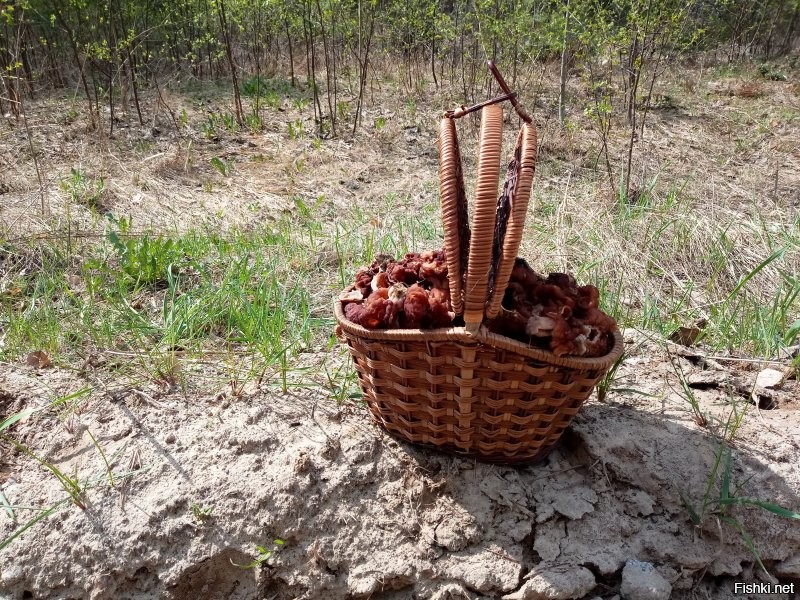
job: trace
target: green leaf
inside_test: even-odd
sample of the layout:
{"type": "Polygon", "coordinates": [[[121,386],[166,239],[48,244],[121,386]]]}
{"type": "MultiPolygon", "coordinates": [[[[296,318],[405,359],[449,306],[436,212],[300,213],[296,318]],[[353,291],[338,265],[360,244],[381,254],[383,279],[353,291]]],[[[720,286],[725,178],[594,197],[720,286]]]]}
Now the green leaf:
{"type": "Polygon", "coordinates": [[[35,412],[40,409],[29,408],[21,411],[9,417],[0,424],[0,432],[1,432],[8,428],[18,421],[29,416],[35,412]]]}
{"type": "Polygon", "coordinates": [[[213,157],[210,161],[211,165],[217,170],[224,176],[228,176],[228,170],[227,166],[221,159],[217,157],[213,157]]]}
{"type": "Polygon", "coordinates": [[[800,520],[800,513],[791,510],[772,503],[767,502],[752,498],[744,497],[731,497],[721,499],[720,504],[725,506],[740,505],[746,505],[759,507],[778,516],[798,520],[800,520]]]}
{"type": "Polygon", "coordinates": [[[800,334],[800,318],[791,324],[788,329],[784,336],[784,340],[786,344],[793,344],[795,340],[800,334]]]}
{"type": "Polygon", "coordinates": [[[752,539],[748,532],[744,528],[742,524],[735,518],[727,516],[721,516],[720,519],[724,522],[736,528],[743,540],[745,544],[761,568],[767,575],[771,577],[768,571],[764,565],[752,539]]]}
{"type": "Polygon", "coordinates": [[[785,248],[780,248],[763,261],[745,276],[736,286],[728,296],[725,301],[726,303],[731,300],[746,283],[772,262],[783,257],[785,253],[785,248]]]}
{"type": "Polygon", "coordinates": [[[16,516],[14,511],[12,507],[4,493],[0,490],[0,506],[2,506],[8,514],[11,519],[13,524],[16,524],[16,516]]]}
{"type": "Polygon", "coordinates": [[[721,488],[721,503],[724,504],[730,497],[730,478],[732,466],[732,454],[730,449],[727,449],[725,466],[723,470],[723,474],[721,488]]]}
{"type": "Polygon", "coordinates": [[[48,508],[44,510],[38,515],[29,521],[24,525],[15,531],[8,537],[0,541],[0,551],[6,547],[15,539],[31,527],[40,521],[56,511],[62,506],[69,502],[71,499],[65,499],[52,505],[48,508]]]}
{"type": "Polygon", "coordinates": [[[686,497],[681,491],[680,493],[680,497],[683,505],[689,513],[691,520],[695,526],[699,526],[701,520],[700,516],[686,497]]]}

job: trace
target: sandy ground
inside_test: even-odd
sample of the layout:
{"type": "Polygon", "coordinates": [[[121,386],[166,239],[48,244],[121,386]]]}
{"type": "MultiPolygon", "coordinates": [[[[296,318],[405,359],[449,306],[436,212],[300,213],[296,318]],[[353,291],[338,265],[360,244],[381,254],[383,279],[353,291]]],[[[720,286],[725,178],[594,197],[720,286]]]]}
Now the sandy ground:
{"type": "MultiPolygon", "coordinates": [[[[320,393],[283,394],[251,387],[238,397],[209,396],[196,389],[187,394],[147,388],[94,396],[68,427],[54,417],[34,415],[16,427],[19,439],[69,472],[94,482],[85,493],[85,510],[67,502],[2,552],[2,596],[9,598],[490,598],[611,598],[618,594],[627,561],[649,562],[671,589],[671,595],[627,597],[732,598],[733,582],[763,579],[739,533],[711,503],[699,527],[693,526],[682,496],[699,511],[720,445],[717,436],[734,403],[748,412],[734,444],[731,488],[738,494],[790,507],[799,507],[800,384],[787,380],[780,390],[758,390],[774,409],[759,409],[734,391],[753,383],[758,371],[738,363],[697,366],[695,355],[678,359],[696,387],[702,410],[713,416],[705,429],[693,421],[688,404],[672,389],[677,383],[662,345],[627,331],[628,353],[617,386],[650,394],[615,392],[604,402],[588,401],[555,451],[541,464],[523,467],[494,466],[422,450],[394,440],[371,423],[362,405],[336,404],[320,393]],[[110,487],[103,462],[86,431],[95,435],[116,472],[135,472],[110,487]],[[272,551],[276,538],[285,541],[259,568],[241,569],[258,556],[258,545],[272,551]]],[[[800,522],[783,519],[756,507],[737,507],[729,511],[748,532],[768,569],[783,583],[800,580],[800,522]]],[[[49,389],[77,390],[87,383],[66,370],[14,366],[0,378],[0,399],[4,414],[41,404],[49,389]]],[[[68,497],[56,479],[18,456],[7,475],[2,490],[13,505],[51,504],[68,497]]],[[[3,516],[4,536],[13,529],[9,517],[3,516]]],[[[21,522],[30,512],[16,511],[21,522]]]]}

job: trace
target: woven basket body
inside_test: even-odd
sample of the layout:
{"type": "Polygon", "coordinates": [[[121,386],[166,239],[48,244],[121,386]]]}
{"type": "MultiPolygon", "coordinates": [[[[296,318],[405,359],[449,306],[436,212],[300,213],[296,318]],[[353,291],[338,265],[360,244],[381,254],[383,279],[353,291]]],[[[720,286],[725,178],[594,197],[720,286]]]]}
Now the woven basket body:
{"type": "Polygon", "coordinates": [[[483,322],[498,313],[522,235],[535,165],[537,133],[531,123],[523,126],[500,199],[497,195],[503,115],[499,105],[483,107],[474,215],[470,231],[454,120],[446,117],[440,127],[440,181],[448,273],[453,309],[466,326],[432,330],[369,330],[347,320],[340,301],[334,303],[341,338],[349,347],[369,409],[376,422],[400,439],[489,462],[508,463],[533,462],[546,456],[600,379],[623,352],[622,338],[617,331],[609,342],[609,352],[601,358],[558,357],[549,352],[488,331],[483,322]]]}
{"type": "Polygon", "coordinates": [[[622,352],[622,337],[616,332],[610,354],[598,359],[564,358],[482,330],[475,337],[462,328],[432,330],[368,330],[348,322],[338,301],[335,308],[337,320],[354,361],[369,410],[376,421],[390,433],[406,441],[490,462],[504,463],[533,462],[545,456],[559,438],[599,380],[622,352]]]}

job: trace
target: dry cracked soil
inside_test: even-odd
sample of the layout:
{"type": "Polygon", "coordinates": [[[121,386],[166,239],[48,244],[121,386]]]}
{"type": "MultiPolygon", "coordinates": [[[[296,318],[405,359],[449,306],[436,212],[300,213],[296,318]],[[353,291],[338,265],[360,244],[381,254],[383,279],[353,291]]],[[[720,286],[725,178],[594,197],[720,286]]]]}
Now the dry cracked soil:
{"type": "MultiPolygon", "coordinates": [[[[626,331],[627,356],[616,381],[639,393],[617,392],[609,402],[588,401],[550,457],[536,466],[504,467],[419,449],[393,439],[371,423],[364,407],[353,403],[336,404],[321,393],[281,394],[251,386],[237,398],[187,397],[177,392],[158,397],[126,390],[90,402],[68,429],[33,415],[19,425],[18,437],[33,448],[46,442],[64,471],[91,475],[83,510],[67,501],[2,551],[2,598],[146,599],[435,598],[569,599],[574,598],[759,598],[733,594],[733,582],[766,580],[738,529],[725,520],[712,497],[698,526],[693,525],[687,504],[699,513],[721,445],[710,424],[726,419],[737,383],[755,379],[757,371],[702,361],[691,351],[680,359],[711,422],[702,428],[692,418],[685,400],[671,389],[669,360],[662,345],[634,331],[626,331]],[[92,431],[109,459],[135,474],[112,485],[86,430],[92,431]],[[644,573],[644,583],[637,587],[623,571],[644,573]]],[[[745,419],[732,451],[731,485],[737,494],[790,507],[800,506],[798,381],[785,381],[780,390],[761,390],[770,397],[770,411],[745,403],[758,418],[745,419]]],[[[800,524],[756,507],[738,507],[729,513],[748,533],[766,568],[782,584],[800,581],[800,524]]],[[[49,388],[76,389],[83,383],[69,370],[13,366],[0,379],[0,401],[6,414],[36,405],[49,388]]],[[[21,458],[2,488],[13,505],[49,505],[66,497],[56,479],[21,458]]],[[[5,514],[1,525],[6,536],[13,526],[5,514]]]]}

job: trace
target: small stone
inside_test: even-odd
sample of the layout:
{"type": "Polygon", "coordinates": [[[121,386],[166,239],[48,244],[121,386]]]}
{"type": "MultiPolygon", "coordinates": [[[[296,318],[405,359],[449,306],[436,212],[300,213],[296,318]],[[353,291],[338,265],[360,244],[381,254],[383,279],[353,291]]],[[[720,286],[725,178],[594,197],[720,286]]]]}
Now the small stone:
{"type": "Polygon", "coordinates": [[[651,563],[634,560],[628,560],[623,570],[620,590],[622,597],[626,600],[669,600],[672,590],[671,584],[662,577],[651,563]]]}
{"type": "Polygon", "coordinates": [[[779,388],[782,383],[784,378],[784,374],[776,369],[766,368],[759,372],[756,379],[756,386],[767,389],[774,389],[779,388]]]}
{"type": "Polygon", "coordinates": [[[460,551],[481,541],[482,537],[480,531],[475,522],[474,517],[465,513],[460,514],[456,511],[441,521],[434,529],[434,537],[436,544],[452,552],[460,551]]]}
{"type": "Polygon", "coordinates": [[[561,553],[561,542],[566,536],[565,523],[561,520],[555,518],[540,525],[536,528],[533,548],[544,561],[555,561],[561,553]]]}
{"type": "Polygon", "coordinates": [[[171,444],[175,443],[176,439],[177,439],[175,434],[174,433],[170,433],[166,436],[165,441],[167,444],[171,444]]]}
{"type": "Polygon", "coordinates": [[[496,598],[517,588],[523,571],[522,565],[515,560],[508,560],[498,557],[497,550],[488,548],[478,549],[473,548],[459,553],[443,555],[437,562],[438,570],[438,577],[443,580],[453,580],[458,581],[468,589],[489,597],[496,598]]]}
{"type": "Polygon", "coordinates": [[[509,595],[503,596],[503,600],[571,600],[585,597],[596,585],[595,578],[591,571],[581,566],[573,567],[566,566],[562,567],[537,567],[524,577],[528,580],[521,589],[509,595]]]}

